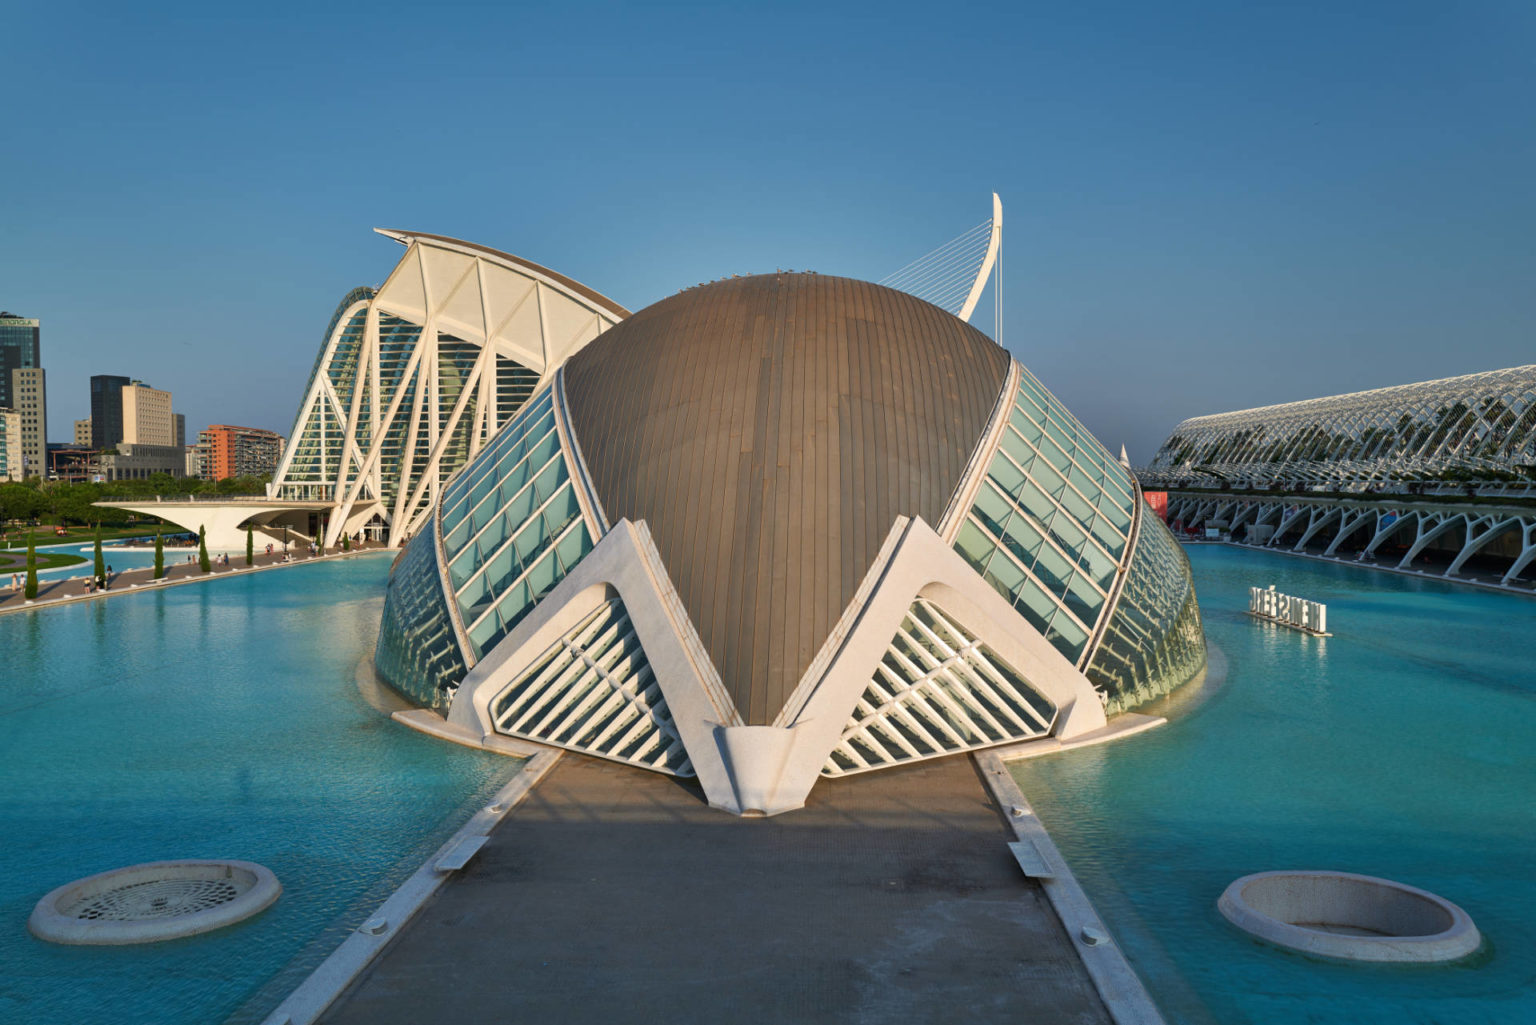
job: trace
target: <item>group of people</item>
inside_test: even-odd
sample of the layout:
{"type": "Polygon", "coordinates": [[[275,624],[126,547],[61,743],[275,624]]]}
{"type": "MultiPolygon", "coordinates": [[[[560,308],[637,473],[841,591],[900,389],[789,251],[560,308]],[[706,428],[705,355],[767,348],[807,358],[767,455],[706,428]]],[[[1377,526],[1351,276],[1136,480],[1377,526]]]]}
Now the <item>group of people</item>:
{"type": "Polygon", "coordinates": [[[110,590],[111,584],[115,574],[112,567],[108,564],[104,575],[95,577],[86,577],[84,587],[84,593],[90,594],[99,591],[110,590]]]}

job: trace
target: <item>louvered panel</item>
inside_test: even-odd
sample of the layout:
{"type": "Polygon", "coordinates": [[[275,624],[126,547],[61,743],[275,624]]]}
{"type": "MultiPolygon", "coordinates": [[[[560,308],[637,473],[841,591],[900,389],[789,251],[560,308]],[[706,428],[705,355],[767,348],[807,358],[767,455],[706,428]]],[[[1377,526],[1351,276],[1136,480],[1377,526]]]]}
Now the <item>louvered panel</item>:
{"type": "Polygon", "coordinates": [[[948,617],[933,603],[921,598],[912,605],[821,773],[834,776],[1048,735],[1058,713],[1054,705],[990,649],[948,617]]]}
{"type": "Polygon", "coordinates": [[[664,698],[621,599],[612,599],[584,618],[491,701],[491,714],[498,733],[547,743],[680,776],[693,776],[693,768],[674,726],[664,698]]]}

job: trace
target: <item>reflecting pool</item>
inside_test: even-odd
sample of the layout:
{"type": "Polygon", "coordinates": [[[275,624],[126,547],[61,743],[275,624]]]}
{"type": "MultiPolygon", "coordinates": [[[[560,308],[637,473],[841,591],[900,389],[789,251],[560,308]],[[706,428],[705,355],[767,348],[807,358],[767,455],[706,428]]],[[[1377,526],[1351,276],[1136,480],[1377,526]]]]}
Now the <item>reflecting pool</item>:
{"type": "Polygon", "coordinates": [[[1209,545],[1189,548],[1207,634],[1229,663],[1226,681],[1200,700],[1186,701],[1167,726],[1115,744],[1013,764],[1014,775],[1170,1021],[1238,1023],[1536,1022],[1536,855],[1536,600],[1273,554],[1209,545]],[[1247,873],[1279,868],[1330,868],[1383,876],[1436,892],[1466,908],[1486,938],[1483,952],[1453,966],[1415,967],[1331,963],[1261,945],[1227,925],[1214,906],[1225,885],[1247,873]],[[1282,592],[1328,603],[1331,638],[1316,638],[1249,620],[1247,588],[1273,584],[1282,592]]]}
{"type": "Polygon", "coordinates": [[[37,1024],[257,1021],[515,771],[516,762],[423,737],[388,720],[360,667],[374,645],[390,558],[382,554],[325,562],[0,617],[0,825],[6,871],[0,874],[0,1021],[37,1024]],[[33,939],[24,925],[35,901],[57,885],[117,866],[178,857],[245,859],[269,866],[285,887],[279,903],[253,920],[200,937],[120,949],[54,946],[33,939]]]}

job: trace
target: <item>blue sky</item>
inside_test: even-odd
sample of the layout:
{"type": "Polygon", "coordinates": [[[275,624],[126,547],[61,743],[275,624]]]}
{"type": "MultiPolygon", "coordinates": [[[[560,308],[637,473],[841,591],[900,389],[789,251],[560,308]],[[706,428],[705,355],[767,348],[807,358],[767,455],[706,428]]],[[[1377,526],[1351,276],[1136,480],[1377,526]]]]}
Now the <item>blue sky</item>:
{"type": "MultiPolygon", "coordinates": [[[[751,4],[446,4],[92,5],[0,1],[6,68],[0,94],[0,307],[42,319],[53,441],[87,413],[91,373],[124,373],[172,390],[191,431],[215,421],[287,429],[332,307],[352,285],[380,283],[401,252],[369,228],[398,227],[464,237],[545,263],[637,309],[699,280],[786,267],[877,279],[984,218],[993,189],[1005,200],[1004,343],[1116,451],[1122,440],[1143,461],[1178,420],[1190,415],[1536,362],[1536,4],[1498,4],[751,4]]],[[[991,328],[986,301],[974,322],[991,328]]]]}

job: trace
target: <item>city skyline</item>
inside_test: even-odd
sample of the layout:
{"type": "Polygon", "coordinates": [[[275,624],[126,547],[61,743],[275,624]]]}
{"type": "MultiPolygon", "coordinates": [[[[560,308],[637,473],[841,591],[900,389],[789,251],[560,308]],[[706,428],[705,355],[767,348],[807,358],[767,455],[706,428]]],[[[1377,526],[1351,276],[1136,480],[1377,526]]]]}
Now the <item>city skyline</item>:
{"type": "MultiPolygon", "coordinates": [[[[1008,328],[1002,340],[1112,448],[1142,463],[1184,417],[1527,364],[1536,312],[1528,292],[1536,139],[1530,131],[1532,14],[1518,5],[1314,7],[1272,13],[1108,5],[1071,13],[977,8],[940,23],[897,6],[879,16],[816,8],[817,34],[802,34],[803,9],[695,12],[598,6],[580,13],[467,10],[429,21],[385,5],[363,20],[343,12],[312,11],[304,28],[246,16],[17,11],[11,20],[20,89],[7,130],[31,148],[0,171],[9,244],[0,255],[0,306],[44,321],[54,442],[85,409],[89,375],[126,370],[183,397],[191,425],[232,421],[289,433],[316,342],[335,303],[355,285],[378,285],[400,254],[371,227],[443,233],[508,251],[577,278],[634,310],[701,281],[783,266],[877,280],[983,218],[993,189],[1008,207],[1002,280],[1008,328]],[[459,30],[468,21],[501,49],[466,55],[459,30]],[[1079,370],[1084,349],[1115,368],[1110,383],[1079,370]],[[408,50],[413,60],[380,75],[375,55],[408,50]]],[[[987,295],[974,324],[991,333],[987,295]]]]}

